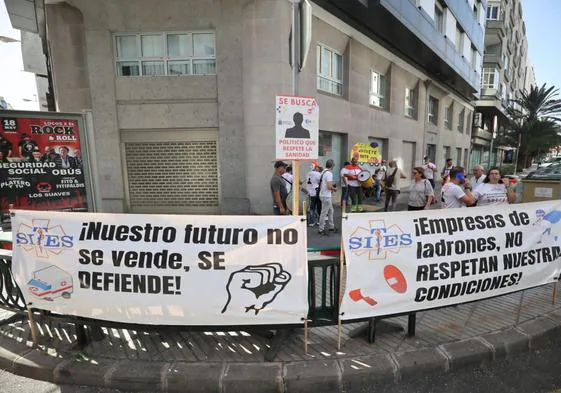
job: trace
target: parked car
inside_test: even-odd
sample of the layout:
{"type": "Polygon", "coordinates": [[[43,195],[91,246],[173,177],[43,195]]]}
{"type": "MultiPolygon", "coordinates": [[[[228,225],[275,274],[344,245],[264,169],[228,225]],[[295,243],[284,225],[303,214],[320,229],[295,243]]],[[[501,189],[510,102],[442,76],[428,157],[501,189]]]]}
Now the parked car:
{"type": "Polygon", "coordinates": [[[526,177],[526,179],[547,180],[561,180],[561,160],[551,163],[547,166],[541,166],[535,171],[529,173],[526,177]]]}
{"type": "Polygon", "coordinates": [[[555,156],[557,157],[552,157],[546,160],[538,165],[538,168],[543,168],[548,167],[554,164],[555,163],[561,163],[561,156],[555,156]]]}

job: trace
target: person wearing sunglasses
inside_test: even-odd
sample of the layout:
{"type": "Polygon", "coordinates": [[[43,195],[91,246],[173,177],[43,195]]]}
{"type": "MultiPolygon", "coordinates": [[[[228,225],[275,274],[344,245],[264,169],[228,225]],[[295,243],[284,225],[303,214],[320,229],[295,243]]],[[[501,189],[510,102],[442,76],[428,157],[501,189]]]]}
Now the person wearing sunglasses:
{"type": "Polygon", "coordinates": [[[482,184],[475,188],[473,195],[476,201],[478,206],[505,205],[514,202],[516,199],[516,193],[510,183],[510,181],[507,177],[503,178],[500,169],[494,166],[493,168],[489,169],[488,173],[482,184]]]}
{"type": "Polygon", "coordinates": [[[441,192],[442,206],[443,209],[452,208],[458,208],[473,205],[475,200],[471,191],[471,185],[468,179],[465,179],[463,167],[455,167],[450,170],[448,182],[442,186],[441,192]]]}
{"type": "Polygon", "coordinates": [[[430,206],[434,197],[434,191],[430,181],[425,176],[423,167],[415,167],[412,172],[412,182],[409,194],[408,206],[408,210],[411,211],[428,209],[430,206]]]}

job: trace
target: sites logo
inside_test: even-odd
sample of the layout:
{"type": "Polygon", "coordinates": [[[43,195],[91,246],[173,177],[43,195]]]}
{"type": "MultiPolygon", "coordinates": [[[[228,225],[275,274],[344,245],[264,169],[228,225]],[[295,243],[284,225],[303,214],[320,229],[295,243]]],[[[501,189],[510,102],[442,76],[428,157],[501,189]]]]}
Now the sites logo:
{"type": "Polygon", "coordinates": [[[399,226],[394,224],[386,228],[385,220],[371,220],[368,227],[359,226],[353,230],[348,240],[350,251],[357,256],[361,256],[367,254],[369,260],[383,260],[387,259],[389,253],[397,253],[403,248],[410,247],[413,242],[411,233],[405,233],[399,226]]]}
{"type": "Polygon", "coordinates": [[[61,225],[50,225],[50,219],[33,219],[30,224],[21,223],[16,233],[16,245],[27,252],[35,252],[38,257],[47,258],[52,254],[58,255],[63,251],[73,247],[73,236],[67,235],[61,225]]]}

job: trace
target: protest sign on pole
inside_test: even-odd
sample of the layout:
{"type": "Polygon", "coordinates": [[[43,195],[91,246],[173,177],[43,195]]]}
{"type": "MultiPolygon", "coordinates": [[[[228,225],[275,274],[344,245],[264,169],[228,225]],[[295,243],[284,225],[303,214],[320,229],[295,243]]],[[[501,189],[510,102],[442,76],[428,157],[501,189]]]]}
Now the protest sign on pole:
{"type": "Polygon", "coordinates": [[[283,95],[278,95],[276,98],[276,103],[275,107],[276,111],[276,160],[313,160],[318,159],[319,119],[319,111],[317,103],[315,99],[310,97],[302,97],[283,95]]]}
{"type": "Polygon", "coordinates": [[[27,303],[32,302],[34,308],[65,314],[121,322],[167,325],[248,325],[303,324],[308,308],[305,222],[299,217],[139,215],[17,211],[12,219],[13,235],[13,273],[27,303]]]}
{"type": "Polygon", "coordinates": [[[381,214],[349,214],[347,220],[343,220],[343,238],[347,267],[346,285],[341,308],[341,319],[345,320],[394,314],[445,306],[483,299],[557,281],[561,271],[561,201],[551,201],[524,204],[456,209],[398,212],[381,214]]]}

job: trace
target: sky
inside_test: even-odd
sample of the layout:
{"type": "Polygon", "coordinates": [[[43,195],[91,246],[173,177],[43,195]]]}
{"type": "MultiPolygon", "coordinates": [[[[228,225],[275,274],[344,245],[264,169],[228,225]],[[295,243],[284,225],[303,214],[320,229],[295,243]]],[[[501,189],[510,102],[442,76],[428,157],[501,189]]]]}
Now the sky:
{"type": "Polygon", "coordinates": [[[559,65],[561,60],[561,46],[559,42],[561,35],[561,0],[523,0],[523,16],[526,23],[526,33],[528,40],[529,51],[530,60],[534,66],[535,73],[538,87],[547,82],[547,86],[554,85],[561,89],[561,74],[559,65]]]}
{"type": "MultiPolygon", "coordinates": [[[[39,104],[36,96],[37,92],[34,74],[28,73],[23,71],[23,62],[21,54],[21,42],[5,43],[0,41],[0,94],[14,109],[29,110],[39,110],[39,104]]],[[[4,0],[0,0],[0,36],[8,37],[20,40],[20,31],[12,29],[5,5],[4,0]]]]}
{"type": "MultiPolygon", "coordinates": [[[[529,45],[529,52],[530,60],[533,64],[538,85],[545,83],[561,88],[561,46],[559,42],[561,35],[561,0],[523,0],[523,11],[529,45]]],[[[36,95],[37,93],[34,75],[23,71],[23,63],[21,55],[21,46],[19,42],[11,43],[0,42],[0,94],[12,105],[14,109],[37,110],[39,106],[36,95]]],[[[5,5],[4,0],[0,0],[0,36],[5,36],[20,40],[20,31],[12,29],[5,5]]]]}

